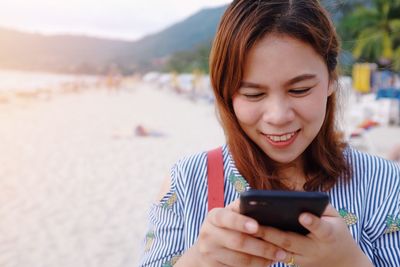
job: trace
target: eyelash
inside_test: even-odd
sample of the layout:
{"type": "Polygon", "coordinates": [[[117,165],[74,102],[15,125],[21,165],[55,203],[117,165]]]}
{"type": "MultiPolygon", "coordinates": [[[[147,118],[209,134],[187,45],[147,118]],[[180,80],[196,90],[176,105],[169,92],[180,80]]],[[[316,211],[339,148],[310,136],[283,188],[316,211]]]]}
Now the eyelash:
{"type": "Polygon", "coordinates": [[[311,90],[311,88],[303,88],[305,89],[294,90],[290,90],[289,92],[296,95],[301,95],[306,93],[310,91],[308,90],[311,90]]]}
{"type": "Polygon", "coordinates": [[[260,97],[264,95],[264,93],[260,93],[256,94],[244,94],[244,96],[250,99],[255,99],[260,97]]]}
{"type": "MultiPolygon", "coordinates": [[[[297,96],[305,95],[307,93],[311,90],[311,87],[307,88],[294,90],[289,90],[289,93],[293,94],[297,96]]],[[[253,100],[260,98],[263,96],[264,96],[265,93],[259,93],[255,94],[242,94],[247,98],[253,100]]]]}

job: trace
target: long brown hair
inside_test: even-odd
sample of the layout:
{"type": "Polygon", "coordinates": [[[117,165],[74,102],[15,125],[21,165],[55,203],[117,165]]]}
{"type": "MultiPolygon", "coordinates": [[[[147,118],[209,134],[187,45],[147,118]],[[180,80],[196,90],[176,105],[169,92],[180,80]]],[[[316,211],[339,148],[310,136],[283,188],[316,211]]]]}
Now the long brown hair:
{"type": "MultiPolygon", "coordinates": [[[[233,96],[240,86],[243,75],[243,68],[246,56],[255,43],[269,33],[277,33],[287,35],[310,44],[324,60],[327,66],[330,80],[337,84],[337,59],[339,48],[338,38],[333,25],[325,9],[320,5],[318,0],[234,0],[227,9],[222,18],[213,43],[210,59],[210,75],[220,121],[225,132],[228,146],[239,171],[247,180],[252,188],[263,189],[290,189],[276,178],[278,167],[244,132],[241,128],[234,113],[232,101],[233,96]]],[[[321,129],[316,137],[304,152],[304,171],[307,177],[304,189],[308,191],[330,189],[340,177],[345,180],[349,180],[351,176],[350,169],[343,152],[345,145],[337,131],[335,123],[336,103],[336,92],[328,97],[326,115],[321,129]]]]}

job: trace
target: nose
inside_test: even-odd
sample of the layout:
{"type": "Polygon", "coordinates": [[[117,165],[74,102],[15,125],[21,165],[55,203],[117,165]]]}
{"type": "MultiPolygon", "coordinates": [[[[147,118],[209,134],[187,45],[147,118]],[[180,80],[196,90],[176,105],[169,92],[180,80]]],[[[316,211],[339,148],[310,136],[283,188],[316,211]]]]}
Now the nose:
{"type": "Polygon", "coordinates": [[[264,105],[263,117],[263,121],[268,124],[276,126],[282,126],[286,125],[294,120],[295,114],[291,102],[283,97],[271,97],[264,105]]]}

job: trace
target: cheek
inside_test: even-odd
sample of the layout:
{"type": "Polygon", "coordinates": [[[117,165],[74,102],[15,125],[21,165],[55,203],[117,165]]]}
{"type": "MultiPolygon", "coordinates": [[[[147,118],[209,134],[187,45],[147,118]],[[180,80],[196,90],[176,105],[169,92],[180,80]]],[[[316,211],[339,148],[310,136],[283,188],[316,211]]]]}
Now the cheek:
{"type": "Polygon", "coordinates": [[[308,99],[308,101],[302,105],[299,109],[301,109],[301,117],[307,121],[311,123],[321,124],[323,121],[325,116],[326,110],[327,99],[324,97],[316,97],[313,99],[308,99]]]}
{"type": "Polygon", "coordinates": [[[259,116],[257,105],[244,100],[239,97],[235,97],[234,99],[233,97],[233,106],[236,118],[237,118],[240,124],[245,125],[252,125],[257,123],[259,116]]]}

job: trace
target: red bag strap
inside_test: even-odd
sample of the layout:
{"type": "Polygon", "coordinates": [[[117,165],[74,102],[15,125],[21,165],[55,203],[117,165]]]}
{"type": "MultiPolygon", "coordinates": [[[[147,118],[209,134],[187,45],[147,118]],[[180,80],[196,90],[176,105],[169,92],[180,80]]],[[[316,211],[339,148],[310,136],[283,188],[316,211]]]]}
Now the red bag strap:
{"type": "Polygon", "coordinates": [[[208,186],[208,211],[214,208],[220,207],[224,207],[224,179],[223,164],[222,147],[218,147],[218,148],[211,150],[207,152],[207,166],[208,182],[207,180],[208,186]]]}

